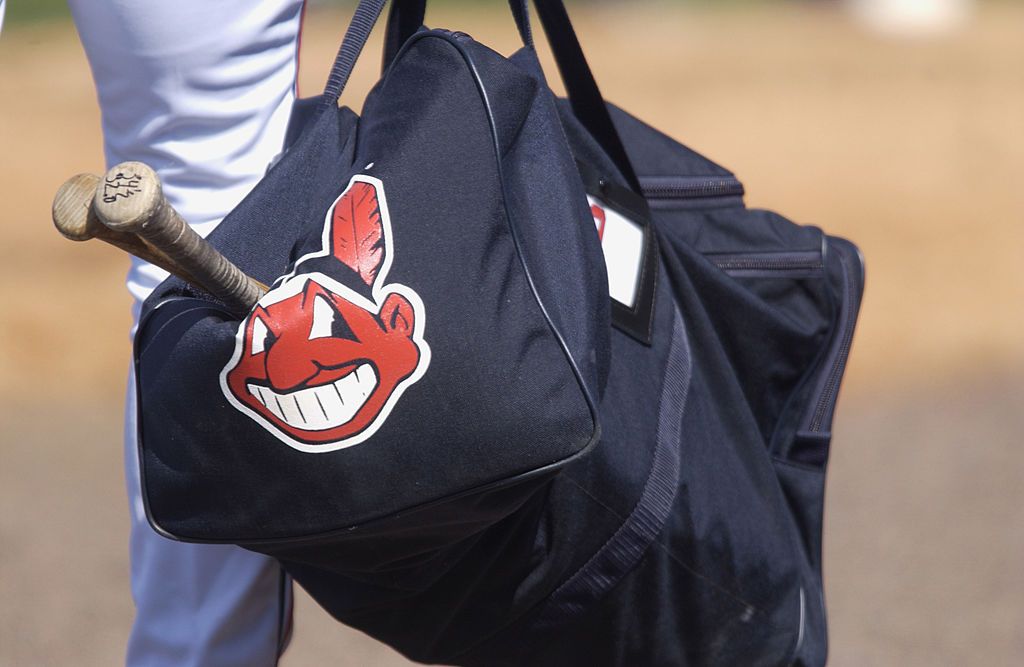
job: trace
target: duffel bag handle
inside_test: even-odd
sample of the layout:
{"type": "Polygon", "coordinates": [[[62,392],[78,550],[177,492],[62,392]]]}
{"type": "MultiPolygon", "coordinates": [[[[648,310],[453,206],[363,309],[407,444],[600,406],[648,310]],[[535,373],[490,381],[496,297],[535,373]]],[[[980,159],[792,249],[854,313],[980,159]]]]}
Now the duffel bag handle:
{"type": "MultiPolygon", "coordinates": [[[[387,68],[394,59],[401,47],[424,23],[426,4],[426,0],[393,0],[387,23],[382,64],[382,72],[386,72],[387,68]]],[[[508,0],[518,31],[525,46],[534,46],[528,11],[528,0],[508,0]]]]}
{"type": "MultiPolygon", "coordinates": [[[[637,194],[642,195],[637,177],[609,113],[605,102],[583,52],[562,0],[534,0],[534,5],[548,40],[575,115],[605,151],[619,169],[630,188],[637,194]]],[[[404,42],[424,23],[426,0],[394,0],[388,20],[384,51],[384,68],[388,66],[404,42]]],[[[509,0],[516,23],[525,45],[532,47],[533,42],[528,13],[528,0],[509,0]]]]}
{"type": "MultiPolygon", "coordinates": [[[[336,105],[369,36],[380,15],[387,0],[360,0],[344,37],[329,75],[322,99],[323,106],[336,105]]],[[[418,21],[411,29],[407,29],[406,20],[415,20],[416,12],[393,11],[389,17],[385,46],[385,67],[397,53],[398,48],[422,23],[425,7],[425,1],[419,4],[418,21]]],[[[518,29],[525,45],[532,47],[533,43],[529,22],[527,0],[508,0],[518,29]]]]}
{"type": "MultiPolygon", "coordinates": [[[[535,0],[535,5],[552,49],[575,115],[602,147],[617,166],[631,189],[640,196],[641,191],[637,177],[585,58],[564,6],[560,0],[535,0]]],[[[387,0],[360,0],[341,45],[327,81],[323,97],[324,106],[336,105],[353,69],[354,65],[382,11],[387,0]]],[[[385,55],[394,52],[422,23],[427,0],[396,0],[395,10],[400,13],[390,18],[385,55]]],[[[533,43],[528,15],[527,0],[509,0],[516,23],[525,45],[532,47],[533,43]]]]}

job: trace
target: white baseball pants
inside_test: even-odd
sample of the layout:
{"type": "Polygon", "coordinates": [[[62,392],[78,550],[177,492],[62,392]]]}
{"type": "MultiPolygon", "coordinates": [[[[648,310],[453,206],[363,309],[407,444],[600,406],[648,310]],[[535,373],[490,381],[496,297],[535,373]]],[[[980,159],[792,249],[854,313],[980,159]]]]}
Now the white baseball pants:
{"type": "MultiPolygon", "coordinates": [[[[206,235],[260,179],[272,158],[280,151],[294,95],[302,0],[151,0],[69,0],[75,23],[91,66],[101,109],[107,167],[125,160],[145,161],[160,173],[167,198],[200,233],[206,235]]],[[[291,585],[274,560],[236,547],[186,544],[165,539],[153,531],[144,517],[137,467],[134,390],[130,381],[126,400],[125,461],[131,521],[131,588],[137,610],[127,650],[128,666],[274,666],[287,640],[291,611],[291,585]]],[[[136,323],[142,301],[167,274],[146,262],[134,261],[127,277],[136,323]]]]}

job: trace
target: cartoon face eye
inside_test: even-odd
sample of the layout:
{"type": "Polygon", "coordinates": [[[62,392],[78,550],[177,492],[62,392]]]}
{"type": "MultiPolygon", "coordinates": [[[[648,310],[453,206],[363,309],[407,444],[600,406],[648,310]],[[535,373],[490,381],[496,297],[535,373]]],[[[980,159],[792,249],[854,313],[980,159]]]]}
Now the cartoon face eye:
{"type": "Polygon", "coordinates": [[[330,301],[321,295],[317,295],[313,302],[313,313],[312,322],[308,339],[311,340],[330,337],[354,341],[359,340],[341,314],[330,301]]]}
{"type": "Polygon", "coordinates": [[[272,342],[269,330],[261,318],[255,317],[253,324],[252,332],[251,354],[254,355],[265,352],[272,342]]]}

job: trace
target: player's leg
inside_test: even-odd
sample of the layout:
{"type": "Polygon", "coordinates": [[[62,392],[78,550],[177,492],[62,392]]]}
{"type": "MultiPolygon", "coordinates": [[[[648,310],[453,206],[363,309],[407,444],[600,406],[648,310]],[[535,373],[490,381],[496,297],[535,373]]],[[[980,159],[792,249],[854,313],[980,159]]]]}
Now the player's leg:
{"type": "MultiPolygon", "coordinates": [[[[131,0],[69,0],[75,21],[92,68],[102,112],[107,165],[130,159],[145,161],[159,170],[168,200],[204,235],[252,188],[280,149],[293,96],[301,0],[181,0],[142,3],[131,0]]],[[[131,508],[132,593],[137,606],[128,652],[129,665],[275,665],[290,610],[290,589],[274,560],[235,547],[182,544],[158,536],[146,523],[139,492],[135,445],[135,395],[130,385],[126,413],[126,475],[131,508]]],[[[166,274],[151,265],[136,260],[127,276],[136,318],[141,302],[166,274]]]]}
{"type": "Polygon", "coordinates": [[[140,494],[135,439],[135,383],[130,377],[126,400],[125,439],[125,464],[131,519],[131,588],[136,607],[136,615],[128,646],[126,663],[130,666],[274,666],[286,643],[291,621],[291,584],[274,560],[231,545],[198,545],[175,542],[159,536],[147,523],[140,494]]]}

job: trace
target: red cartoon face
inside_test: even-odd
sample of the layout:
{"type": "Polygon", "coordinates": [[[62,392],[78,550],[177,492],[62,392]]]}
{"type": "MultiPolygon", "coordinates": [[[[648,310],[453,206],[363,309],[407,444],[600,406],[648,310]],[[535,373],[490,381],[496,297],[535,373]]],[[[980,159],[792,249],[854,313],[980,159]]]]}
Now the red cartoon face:
{"type": "Polygon", "coordinates": [[[429,360],[429,349],[422,338],[422,304],[417,294],[403,285],[383,283],[393,252],[389,246],[390,226],[379,180],[357,175],[329,212],[324,230],[324,250],[299,259],[294,272],[266,294],[239,327],[234,356],[222,373],[222,386],[229,401],[287,444],[304,451],[330,451],[363,442],[381,425],[405,388],[420,378],[429,360]],[[322,272],[302,273],[303,263],[315,257],[333,257],[350,268],[372,289],[372,301],[322,272]]]}

